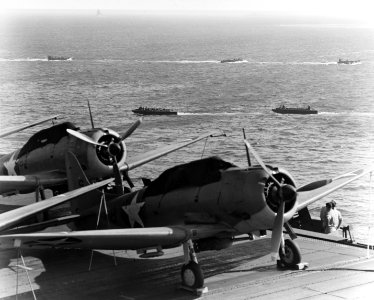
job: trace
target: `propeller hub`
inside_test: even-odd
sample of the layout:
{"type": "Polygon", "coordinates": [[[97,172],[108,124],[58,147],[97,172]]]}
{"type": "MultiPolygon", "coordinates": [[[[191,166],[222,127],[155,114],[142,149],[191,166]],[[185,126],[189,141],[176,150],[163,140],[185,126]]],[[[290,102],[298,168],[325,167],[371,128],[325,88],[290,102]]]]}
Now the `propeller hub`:
{"type": "Polygon", "coordinates": [[[103,164],[108,165],[112,165],[113,160],[112,159],[114,156],[119,163],[126,154],[126,150],[123,141],[122,143],[119,137],[110,132],[109,134],[106,134],[100,137],[98,141],[99,143],[104,145],[105,147],[101,146],[97,146],[96,148],[96,152],[99,159],[103,164]]]}
{"type": "Polygon", "coordinates": [[[282,200],[286,203],[292,203],[295,201],[297,194],[295,187],[294,187],[291,185],[287,184],[283,184],[281,187],[273,186],[272,189],[272,197],[276,202],[278,207],[282,200]]]}
{"type": "Polygon", "coordinates": [[[108,151],[111,156],[116,156],[120,154],[122,150],[119,144],[117,143],[110,143],[108,147],[108,151]]]}
{"type": "Polygon", "coordinates": [[[296,191],[295,187],[289,184],[286,184],[281,187],[281,191],[283,199],[284,202],[285,200],[285,203],[289,203],[295,201],[297,195],[297,191],[296,191]]]}
{"type": "Polygon", "coordinates": [[[296,202],[297,196],[297,192],[290,178],[289,178],[284,174],[275,174],[281,181],[283,178],[286,183],[281,183],[279,187],[270,177],[265,185],[265,189],[264,190],[267,204],[272,211],[276,213],[277,212],[282,201],[285,203],[285,212],[289,211],[293,207],[296,202]]]}

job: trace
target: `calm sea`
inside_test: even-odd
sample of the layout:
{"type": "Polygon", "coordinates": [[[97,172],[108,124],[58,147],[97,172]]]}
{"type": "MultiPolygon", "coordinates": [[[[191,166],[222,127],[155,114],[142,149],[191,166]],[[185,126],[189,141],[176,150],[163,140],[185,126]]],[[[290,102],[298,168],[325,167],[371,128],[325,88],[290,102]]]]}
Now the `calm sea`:
{"type": "MultiPolygon", "coordinates": [[[[130,172],[133,178],[138,179],[143,176],[154,178],[164,170],[174,165],[210,155],[218,155],[243,167],[247,165],[241,129],[245,128],[247,136],[266,163],[285,168],[293,175],[299,185],[312,181],[334,177],[345,172],[364,167],[374,162],[374,28],[332,20],[313,20],[261,17],[256,15],[223,17],[213,16],[112,15],[107,14],[97,17],[94,13],[76,14],[61,13],[48,15],[32,14],[3,18],[0,23],[0,117],[2,129],[53,114],[61,114],[61,119],[71,121],[83,128],[90,128],[90,123],[86,101],[90,100],[96,126],[108,127],[122,132],[138,118],[130,111],[139,106],[163,107],[178,110],[178,116],[145,117],[142,125],[128,140],[129,156],[175,141],[186,139],[216,128],[223,129],[228,136],[199,143],[130,172]],[[281,104],[292,106],[311,106],[319,111],[319,115],[277,115],[270,110],[281,104]],[[47,55],[74,57],[72,61],[47,61],[47,55]],[[353,65],[336,65],[339,58],[362,61],[353,65]],[[244,62],[223,64],[219,60],[242,57],[244,62]]],[[[369,216],[374,198],[370,192],[370,177],[367,176],[313,205],[316,216],[326,201],[336,199],[346,223],[354,226],[354,235],[364,242],[370,220],[369,216]]],[[[0,144],[0,153],[7,153],[20,147],[38,127],[4,138],[0,144]]]]}

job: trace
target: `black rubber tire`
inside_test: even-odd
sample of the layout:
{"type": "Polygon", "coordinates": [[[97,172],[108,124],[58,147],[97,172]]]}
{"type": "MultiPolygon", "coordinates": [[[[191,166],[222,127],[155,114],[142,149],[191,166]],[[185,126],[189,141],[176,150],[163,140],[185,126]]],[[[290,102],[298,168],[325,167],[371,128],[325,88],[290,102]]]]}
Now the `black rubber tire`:
{"type": "Polygon", "coordinates": [[[202,288],[204,285],[204,276],[202,271],[199,265],[192,261],[187,264],[188,265],[183,265],[181,272],[182,282],[183,285],[189,288],[202,288]]]}
{"type": "Polygon", "coordinates": [[[301,252],[299,247],[298,244],[293,241],[289,239],[285,239],[285,252],[284,256],[281,252],[281,249],[279,249],[279,253],[280,259],[282,264],[289,267],[294,266],[300,263],[301,261],[301,252]]]}

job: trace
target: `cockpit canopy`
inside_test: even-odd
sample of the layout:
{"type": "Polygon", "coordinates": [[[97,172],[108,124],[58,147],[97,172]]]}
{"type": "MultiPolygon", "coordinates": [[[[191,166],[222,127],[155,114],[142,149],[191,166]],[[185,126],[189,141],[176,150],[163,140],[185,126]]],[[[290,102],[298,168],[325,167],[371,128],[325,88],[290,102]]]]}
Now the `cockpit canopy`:
{"type": "Polygon", "coordinates": [[[60,124],[59,124],[40,131],[34,134],[22,148],[19,154],[21,156],[26,154],[38,148],[40,148],[48,144],[57,144],[63,137],[68,135],[67,129],[77,130],[77,127],[73,123],[69,122],[65,122],[60,124]]]}

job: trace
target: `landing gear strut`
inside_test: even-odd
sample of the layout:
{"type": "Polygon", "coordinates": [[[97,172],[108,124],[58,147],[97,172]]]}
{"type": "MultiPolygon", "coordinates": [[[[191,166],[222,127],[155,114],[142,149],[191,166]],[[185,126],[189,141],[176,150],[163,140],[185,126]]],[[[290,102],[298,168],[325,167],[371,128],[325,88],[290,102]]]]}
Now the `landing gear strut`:
{"type": "MultiPolygon", "coordinates": [[[[36,202],[42,201],[46,199],[45,191],[43,186],[40,184],[39,183],[35,191],[36,202]]],[[[45,211],[44,212],[37,215],[36,214],[37,222],[42,222],[48,220],[49,214],[48,216],[48,211],[49,210],[45,211]]]]}
{"type": "Polygon", "coordinates": [[[183,245],[184,256],[185,262],[181,270],[181,274],[182,282],[181,288],[194,292],[198,295],[205,293],[208,291],[207,287],[204,288],[204,276],[200,266],[198,263],[196,254],[191,240],[187,240],[183,245]]]}

